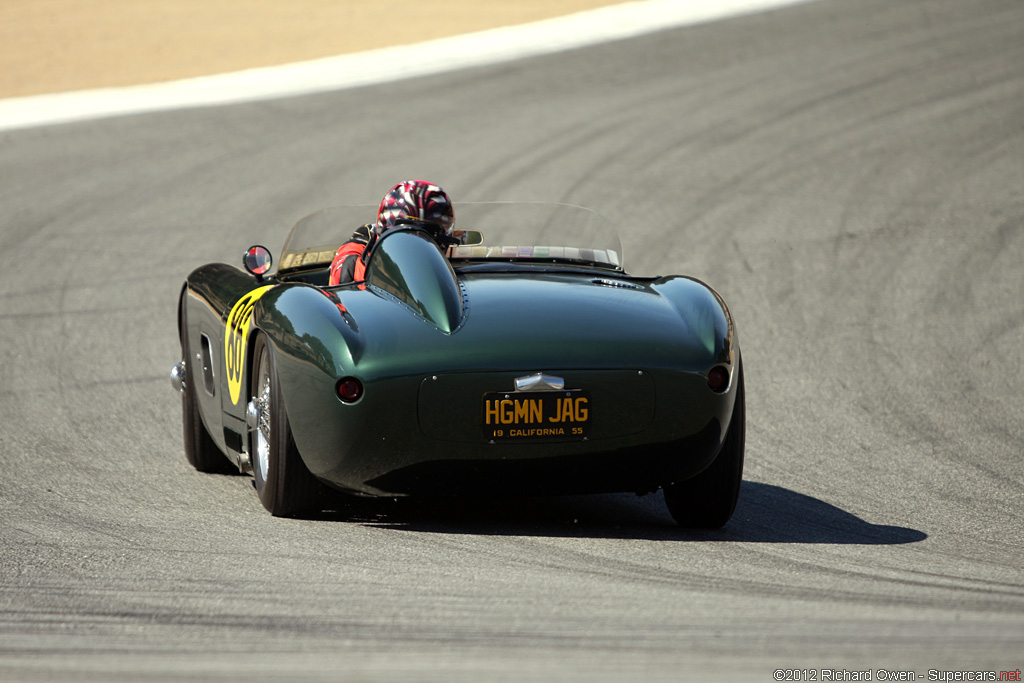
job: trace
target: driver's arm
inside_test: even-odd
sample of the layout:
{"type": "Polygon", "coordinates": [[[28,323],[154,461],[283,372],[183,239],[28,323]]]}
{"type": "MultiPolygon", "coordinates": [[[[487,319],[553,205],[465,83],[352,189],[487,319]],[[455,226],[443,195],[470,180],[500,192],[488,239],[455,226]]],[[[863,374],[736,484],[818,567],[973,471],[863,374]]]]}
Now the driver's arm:
{"type": "Polygon", "coordinates": [[[369,241],[371,225],[367,224],[359,227],[354,232],[350,240],[345,243],[338,249],[330,267],[329,286],[333,286],[354,280],[354,275],[356,259],[363,253],[369,241]]]}

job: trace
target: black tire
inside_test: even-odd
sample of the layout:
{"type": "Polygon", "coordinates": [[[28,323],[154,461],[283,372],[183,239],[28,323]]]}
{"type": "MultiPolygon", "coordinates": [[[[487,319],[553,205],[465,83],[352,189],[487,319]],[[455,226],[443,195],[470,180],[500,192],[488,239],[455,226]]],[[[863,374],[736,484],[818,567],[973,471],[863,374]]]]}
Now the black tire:
{"type": "Polygon", "coordinates": [[[738,371],[735,403],[729,429],[719,454],[707,469],[691,479],[664,486],[664,497],[670,513],[680,526],[688,528],[715,529],[722,527],[729,521],[735,509],[741,487],[745,445],[745,390],[742,363],[738,371]]]}
{"type": "Polygon", "coordinates": [[[250,380],[250,397],[257,409],[257,426],[250,433],[250,447],[255,487],[261,503],[272,515],[280,517],[297,517],[310,516],[321,511],[326,501],[327,488],[315,479],[303,462],[293,439],[284,405],[273,352],[263,335],[257,335],[253,354],[253,370],[250,380]]]}
{"type": "Polygon", "coordinates": [[[237,470],[214,442],[202,421],[199,410],[192,373],[192,363],[194,359],[188,346],[183,326],[182,339],[182,348],[184,359],[184,376],[182,392],[183,429],[185,455],[189,463],[199,472],[224,474],[237,470]]]}

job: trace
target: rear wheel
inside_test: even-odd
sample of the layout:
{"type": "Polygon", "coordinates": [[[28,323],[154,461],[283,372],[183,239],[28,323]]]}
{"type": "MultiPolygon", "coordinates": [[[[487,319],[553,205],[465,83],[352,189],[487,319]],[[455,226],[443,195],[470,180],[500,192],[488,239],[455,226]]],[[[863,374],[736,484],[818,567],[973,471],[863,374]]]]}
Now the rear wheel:
{"type": "Polygon", "coordinates": [[[745,445],[745,390],[742,363],[738,370],[735,404],[728,432],[718,455],[709,467],[695,477],[681,482],[670,484],[664,487],[665,500],[671,514],[680,527],[714,529],[724,526],[731,517],[735,509],[741,485],[745,445]]]}
{"type": "Polygon", "coordinates": [[[255,425],[250,434],[253,472],[257,493],[262,504],[274,516],[285,517],[306,516],[320,511],[325,501],[326,489],[310,473],[303,462],[293,439],[284,405],[273,353],[264,336],[259,334],[255,344],[253,356],[255,365],[250,384],[250,399],[255,409],[255,425]]]}

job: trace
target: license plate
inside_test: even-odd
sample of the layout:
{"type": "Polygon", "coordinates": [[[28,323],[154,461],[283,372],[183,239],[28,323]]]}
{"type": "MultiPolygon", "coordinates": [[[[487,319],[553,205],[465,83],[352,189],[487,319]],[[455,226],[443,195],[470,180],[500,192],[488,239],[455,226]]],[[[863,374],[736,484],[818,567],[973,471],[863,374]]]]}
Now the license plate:
{"type": "Polygon", "coordinates": [[[588,392],[581,390],[542,392],[494,392],[483,395],[483,431],[486,439],[496,441],[519,440],[536,440],[583,439],[589,435],[591,422],[591,398],[588,392]]]}

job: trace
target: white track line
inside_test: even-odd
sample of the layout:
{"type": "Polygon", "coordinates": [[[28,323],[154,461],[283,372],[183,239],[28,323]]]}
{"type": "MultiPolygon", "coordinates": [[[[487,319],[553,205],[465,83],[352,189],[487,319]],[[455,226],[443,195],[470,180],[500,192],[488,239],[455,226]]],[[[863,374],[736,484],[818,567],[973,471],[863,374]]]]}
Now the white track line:
{"type": "Polygon", "coordinates": [[[113,116],[191,107],[210,106],[338,90],[546,54],[683,26],[696,24],[802,3],[810,0],[643,0],[591,10],[544,21],[484,31],[410,45],[380,49],[284,65],[154,84],[0,99],[0,130],[5,130],[113,116]]]}

